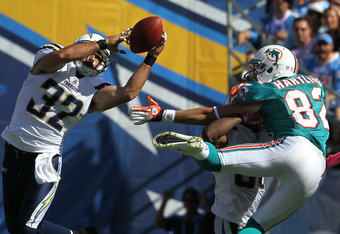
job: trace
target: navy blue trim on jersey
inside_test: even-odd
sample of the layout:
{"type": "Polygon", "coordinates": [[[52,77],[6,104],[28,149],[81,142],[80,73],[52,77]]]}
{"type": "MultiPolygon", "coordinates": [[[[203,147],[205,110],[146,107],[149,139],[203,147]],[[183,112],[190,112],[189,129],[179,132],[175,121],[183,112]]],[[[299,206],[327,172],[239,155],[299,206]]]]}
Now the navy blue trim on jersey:
{"type": "Polygon", "coordinates": [[[47,48],[54,50],[52,51],[57,51],[63,48],[62,46],[55,43],[50,43],[45,45],[44,45],[38,50],[41,50],[47,48]]]}
{"type": "Polygon", "coordinates": [[[96,88],[94,89],[99,90],[107,86],[111,86],[111,84],[109,83],[103,83],[97,86],[94,87],[96,88]]]}

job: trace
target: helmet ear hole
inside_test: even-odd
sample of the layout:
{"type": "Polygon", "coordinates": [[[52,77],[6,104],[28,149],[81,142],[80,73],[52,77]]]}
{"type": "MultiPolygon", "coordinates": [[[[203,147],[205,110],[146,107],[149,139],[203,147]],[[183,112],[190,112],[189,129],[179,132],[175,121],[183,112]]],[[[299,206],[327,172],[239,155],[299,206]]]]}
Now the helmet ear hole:
{"type": "Polygon", "coordinates": [[[268,69],[267,72],[268,73],[272,73],[273,72],[273,68],[272,67],[268,69]]]}

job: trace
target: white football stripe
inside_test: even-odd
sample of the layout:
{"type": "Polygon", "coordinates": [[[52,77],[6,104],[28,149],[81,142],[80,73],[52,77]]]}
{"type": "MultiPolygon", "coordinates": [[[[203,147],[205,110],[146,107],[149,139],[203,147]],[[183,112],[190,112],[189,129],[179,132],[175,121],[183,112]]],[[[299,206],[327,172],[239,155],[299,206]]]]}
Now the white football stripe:
{"type": "MultiPolygon", "coordinates": [[[[147,149],[154,155],[157,155],[157,151],[156,147],[152,143],[152,139],[153,137],[150,129],[148,124],[138,125],[140,126],[135,126],[132,121],[130,121],[128,116],[119,110],[119,108],[113,108],[104,112],[103,113],[113,121],[115,122],[130,135],[137,141],[147,149]]],[[[119,85],[121,86],[125,85],[127,81],[133,72],[118,64],[116,66],[119,76],[118,75],[119,85]]],[[[138,96],[135,99],[126,104],[129,110],[131,106],[141,106],[138,96]]]]}
{"type": "MultiPolygon", "coordinates": [[[[122,113],[117,107],[112,109],[104,112],[110,119],[117,123],[137,141],[147,148],[152,154],[157,155],[157,151],[156,147],[152,143],[152,135],[151,131],[149,127],[149,123],[141,125],[135,126],[132,121],[128,120],[128,117],[122,113]]],[[[203,106],[193,101],[159,85],[147,79],[147,81],[141,91],[149,95],[156,101],[161,101],[166,103],[172,106],[176,109],[180,110],[193,108],[203,106]]],[[[119,76],[118,78],[120,85],[125,85],[127,81],[133,72],[125,67],[118,64],[116,66],[119,76]]],[[[147,100],[143,100],[142,105],[138,96],[134,100],[130,101],[127,105],[129,109],[133,106],[148,106],[149,104],[147,100]]]]}
{"type": "MultiPolygon", "coordinates": [[[[226,11],[221,10],[215,7],[198,0],[189,0],[185,1],[181,0],[168,0],[171,2],[181,7],[182,7],[210,20],[223,25],[226,26],[227,24],[227,15],[226,11]]],[[[231,24],[234,29],[238,31],[248,30],[251,26],[251,25],[248,21],[241,18],[239,14],[236,14],[231,16],[231,24]]],[[[266,0],[261,1],[266,3],[266,0]]]]}
{"type": "Polygon", "coordinates": [[[167,89],[166,88],[155,83],[150,81],[147,81],[143,88],[143,92],[144,92],[151,96],[155,101],[161,101],[166,103],[174,107],[175,109],[182,110],[194,108],[202,106],[202,105],[198,103],[191,100],[184,96],[182,96],[171,90],[167,89]]]}
{"type": "MultiPolygon", "coordinates": [[[[178,110],[190,109],[202,106],[202,105],[187,98],[178,94],[175,92],[155,83],[149,80],[147,80],[141,91],[147,94],[153,98],[156,102],[161,101],[168,104],[178,110]]],[[[117,64],[116,66],[119,73],[119,81],[121,85],[125,84],[133,72],[124,67],[117,64]]],[[[147,100],[142,100],[142,105],[138,97],[128,103],[128,107],[135,106],[148,106],[149,104],[147,100]]]]}
{"type": "Polygon", "coordinates": [[[152,135],[148,125],[146,124],[138,126],[133,125],[133,122],[129,120],[129,119],[124,113],[119,110],[119,108],[113,108],[103,112],[103,113],[114,122],[115,122],[130,135],[137,141],[147,149],[154,155],[157,155],[157,151],[156,147],[152,144],[152,135]]]}
{"type": "MultiPolygon", "coordinates": [[[[168,200],[168,201],[164,211],[164,217],[166,218],[171,216],[175,214],[181,216],[185,215],[186,210],[185,209],[182,201],[180,201],[172,198],[168,200]]],[[[156,211],[159,210],[162,202],[162,194],[150,190],[146,190],[146,193],[149,199],[152,203],[154,208],[156,211]]],[[[204,214],[205,213],[204,210],[199,208],[198,211],[200,214],[204,214]]]]}
{"type": "Polygon", "coordinates": [[[179,0],[167,0],[175,4],[191,11],[204,17],[220,24],[225,25],[227,24],[227,19],[225,11],[223,11],[217,8],[203,2],[195,0],[185,0],[187,1],[179,0]]]}
{"type": "Polygon", "coordinates": [[[0,37],[0,51],[2,51],[6,54],[12,57],[22,63],[30,67],[32,66],[34,58],[34,54],[17,44],[16,44],[9,40],[1,36],[0,37]]]}

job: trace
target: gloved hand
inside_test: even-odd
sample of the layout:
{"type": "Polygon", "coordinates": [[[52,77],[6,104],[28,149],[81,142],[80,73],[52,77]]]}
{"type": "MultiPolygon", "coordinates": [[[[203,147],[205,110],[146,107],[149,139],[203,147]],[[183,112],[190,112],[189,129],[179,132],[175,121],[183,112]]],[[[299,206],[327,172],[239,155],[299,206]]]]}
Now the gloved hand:
{"type": "Polygon", "coordinates": [[[146,122],[157,122],[162,120],[162,117],[163,111],[159,104],[153,100],[149,95],[147,98],[151,106],[145,107],[134,106],[130,108],[129,112],[131,116],[130,116],[129,120],[134,121],[134,125],[140,125],[145,123],[146,122]]]}

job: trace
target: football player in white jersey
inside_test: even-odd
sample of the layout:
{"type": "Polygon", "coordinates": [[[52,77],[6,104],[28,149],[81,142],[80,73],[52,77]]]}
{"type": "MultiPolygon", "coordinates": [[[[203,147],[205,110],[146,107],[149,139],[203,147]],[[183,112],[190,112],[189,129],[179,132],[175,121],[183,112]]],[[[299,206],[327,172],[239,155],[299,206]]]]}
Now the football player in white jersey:
{"type": "MultiPolygon", "coordinates": [[[[215,200],[211,210],[215,215],[214,230],[216,234],[236,234],[239,230],[244,228],[248,220],[257,209],[264,192],[264,177],[251,177],[237,174],[213,172],[215,180],[215,200]]],[[[243,116],[243,122],[241,122],[242,119],[222,118],[211,123],[203,128],[202,137],[205,141],[211,142],[217,148],[229,147],[235,145],[246,143],[263,142],[271,141],[272,137],[266,131],[262,126],[262,116],[252,113],[248,113],[243,116]],[[236,123],[237,125],[233,127],[236,123]]]]}
{"type": "MultiPolygon", "coordinates": [[[[214,227],[215,234],[236,234],[240,230],[244,228],[247,222],[252,215],[258,208],[265,189],[264,181],[264,177],[251,177],[237,174],[212,172],[215,179],[215,190],[214,188],[215,198],[214,203],[211,209],[215,216],[214,227]]],[[[263,120],[260,114],[252,113],[246,113],[240,118],[231,118],[225,117],[217,120],[204,127],[202,133],[203,140],[210,142],[217,148],[222,148],[245,143],[266,142],[273,140],[271,134],[267,133],[262,124],[263,120]]],[[[229,94],[226,104],[231,103],[235,98],[239,86],[234,86],[229,94]]]]}
{"type": "Polygon", "coordinates": [[[144,60],[123,87],[118,87],[97,76],[105,71],[110,63],[110,52],[125,54],[125,51],[119,50],[118,45],[125,40],[128,44],[130,27],[117,35],[112,35],[105,38],[97,34],[90,33],[77,38],[73,44],[65,47],[53,43],[42,46],[35,55],[34,62],[18,96],[11,122],[4,130],[1,135],[5,140],[5,154],[2,168],[4,209],[7,228],[10,233],[66,233],[97,233],[94,228],[85,228],[78,231],[73,231],[63,227],[44,220],[45,215],[54,197],[60,179],[62,144],[64,137],[72,128],[83,120],[87,113],[101,112],[123,103],[127,103],[138,95],[148,77],[156,59],[165,47],[166,34],[164,31],[160,43],[148,52],[144,60]]]}

